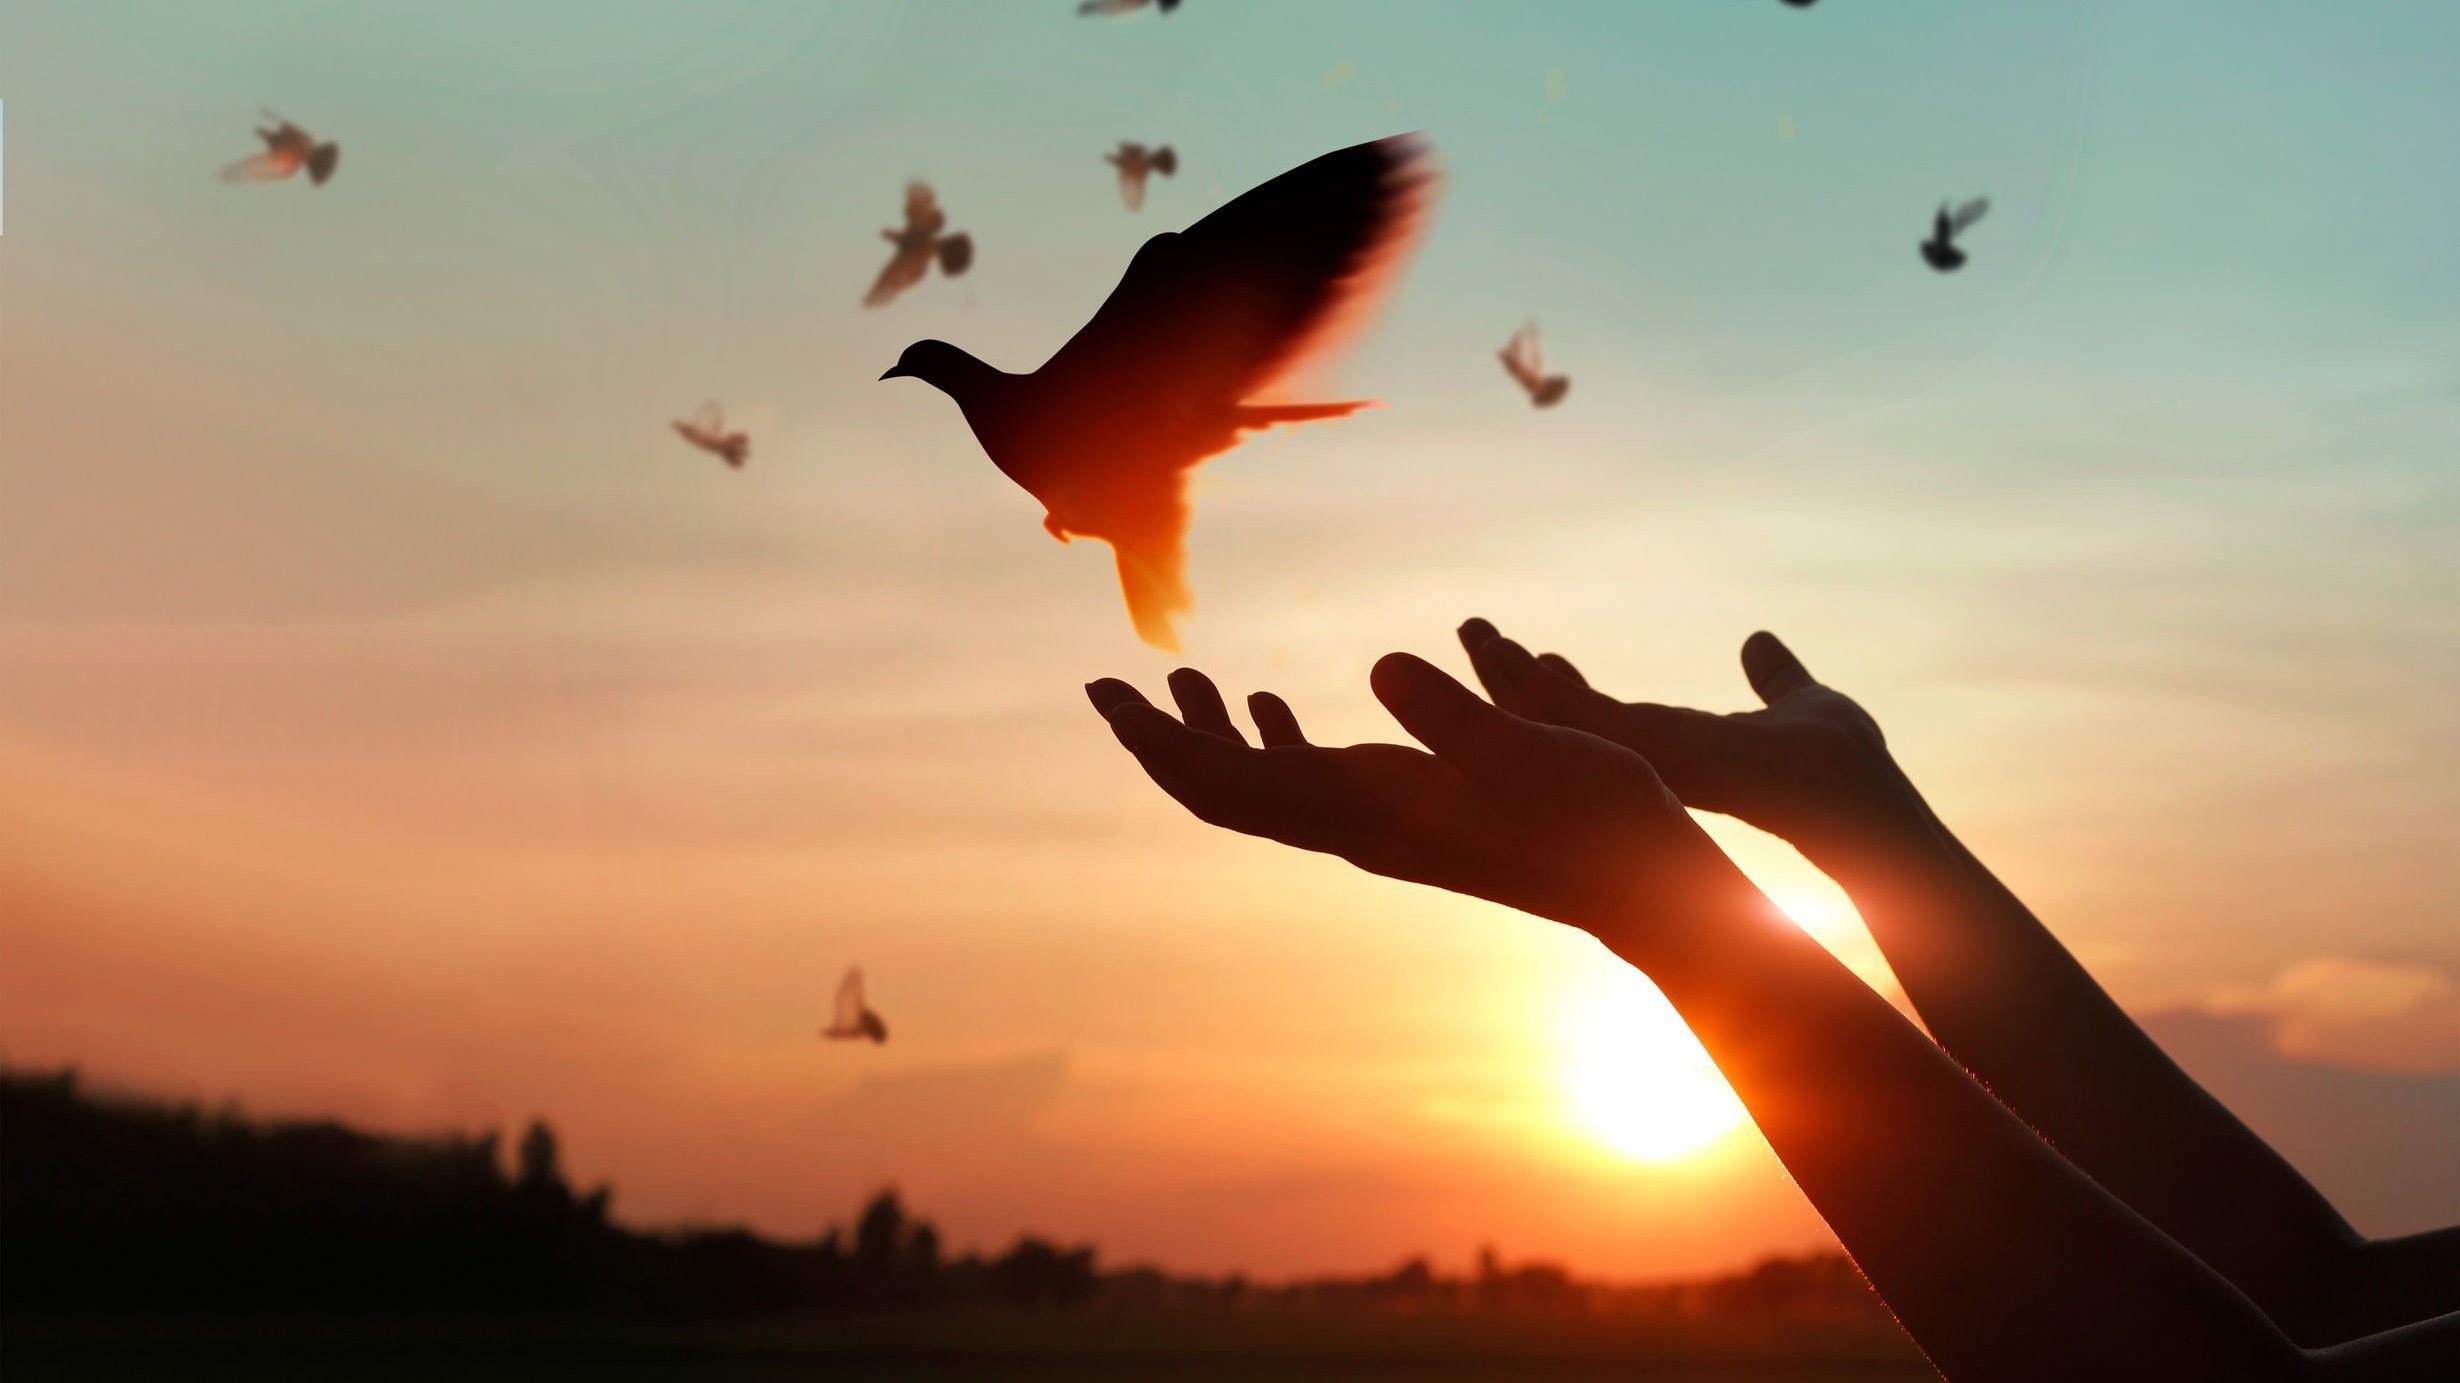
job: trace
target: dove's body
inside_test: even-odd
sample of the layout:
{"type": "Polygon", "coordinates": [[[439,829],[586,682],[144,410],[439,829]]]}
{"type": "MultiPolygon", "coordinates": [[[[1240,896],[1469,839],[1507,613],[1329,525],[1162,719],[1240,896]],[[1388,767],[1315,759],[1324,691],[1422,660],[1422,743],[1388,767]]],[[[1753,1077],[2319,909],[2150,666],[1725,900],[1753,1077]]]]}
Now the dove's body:
{"type": "Polygon", "coordinates": [[[1158,647],[1175,648],[1172,617],[1192,604],[1183,579],[1187,471],[1258,428],[1352,413],[1364,402],[1281,404],[1258,401],[1311,356],[1321,356],[1338,329],[1382,287],[1416,225],[1427,180],[1416,141],[1393,139],[1339,150],[1250,191],[1189,229],[1148,239],[1108,300],[1070,342],[1030,375],[1005,373],[942,341],[916,342],[884,377],[917,376],[950,394],[995,465],[1046,506],[1045,528],[1058,538],[1091,536],[1112,543],[1130,613],[1141,637],[1158,647]]]}
{"type": "Polygon", "coordinates": [[[223,181],[268,181],[285,179],[306,168],[312,183],[319,186],[329,179],[338,163],[338,144],[332,143],[317,144],[306,130],[267,111],[266,117],[276,122],[273,127],[261,127],[254,132],[267,145],[265,152],[230,164],[219,173],[223,181]]]}
{"type": "Polygon", "coordinates": [[[866,1040],[883,1045],[888,1035],[884,1020],[868,1007],[864,997],[862,971],[856,968],[849,970],[842,980],[835,997],[832,1023],[819,1032],[822,1037],[834,1040],[866,1040]]]}
{"type": "Polygon", "coordinates": [[[1536,324],[1533,320],[1512,338],[1498,356],[1507,372],[1527,393],[1536,408],[1552,407],[1566,395],[1570,382],[1567,375],[1545,375],[1536,324]]]}
{"type": "Polygon", "coordinates": [[[1119,189],[1124,203],[1130,211],[1140,209],[1144,199],[1149,174],[1157,172],[1166,177],[1175,175],[1177,164],[1175,153],[1168,145],[1149,150],[1144,145],[1123,141],[1117,151],[1103,157],[1116,168],[1119,189]]]}
{"type": "Polygon", "coordinates": [[[948,220],[929,185],[917,180],[908,185],[903,228],[882,229],[881,235],[895,247],[890,262],[883,268],[862,303],[867,307],[881,307],[899,294],[922,280],[936,258],[946,276],[962,275],[970,265],[973,253],[970,237],[962,233],[942,234],[948,220]]]}
{"type": "Polygon", "coordinates": [[[1944,203],[1935,215],[1933,233],[1930,239],[1920,242],[1920,250],[1925,261],[1938,272],[1951,272],[1966,264],[1967,255],[1953,243],[1955,236],[1982,218],[1989,206],[1987,199],[1974,199],[1951,211],[1944,203]]]}

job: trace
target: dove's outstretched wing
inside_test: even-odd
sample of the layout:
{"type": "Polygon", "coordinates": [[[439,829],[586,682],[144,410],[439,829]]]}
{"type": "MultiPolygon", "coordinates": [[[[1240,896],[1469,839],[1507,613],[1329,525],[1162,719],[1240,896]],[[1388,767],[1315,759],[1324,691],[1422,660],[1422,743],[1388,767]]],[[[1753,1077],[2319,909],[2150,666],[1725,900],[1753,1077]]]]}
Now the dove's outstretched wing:
{"type": "Polygon", "coordinates": [[[1131,211],[1140,210],[1144,199],[1147,176],[1147,170],[1142,161],[1118,160],[1117,183],[1124,205],[1131,211]]]}
{"type": "Polygon", "coordinates": [[[865,1005],[862,971],[858,967],[850,968],[841,981],[835,996],[831,1029],[852,1032],[860,1032],[865,1005]]]}
{"type": "Polygon", "coordinates": [[[1289,382],[1309,364],[1337,347],[1369,316],[1422,225],[1434,183],[1428,148],[1415,137],[1397,136],[1329,153],[1243,194],[1181,233],[1156,235],[1145,243],[1102,308],[1038,373],[1060,389],[1138,391],[1207,408],[1244,403],[1289,382]]]}
{"type": "Polygon", "coordinates": [[[908,185],[905,202],[905,228],[907,235],[936,234],[946,223],[945,213],[939,208],[934,191],[928,184],[920,180],[912,180],[908,185]]]}
{"type": "Polygon", "coordinates": [[[723,428],[723,415],[719,404],[714,400],[706,400],[691,416],[690,425],[693,429],[707,435],[715,436],[721,433],[723,428]]]}
{"type": "Polygon", "coordinates": [[[1988,198],[1975,198],[1956,207],[1948,223],[1952,232],[1961,232],[1981,220],[1989,210],[1990,203],[1988,198]]]}
{"type": "Polygon", "coordinates": [[[283,153],[268,152],[239,160],[222,168],[218,174],[220,180],[227,182],[270,181],[287,178],[297,171],[299,162],[296,156],[283,153]]]}
{"type": "Polygon", "coordinates": [[[1542,381],[1541,370],[1535,340],[1535,326],[1534,322],[1516,332],[1498,355],[1508,374],[1525,390],[1536,392],[1542,381]]]}
{"type": "Polygon", "coordinates": [[[878,276],[862,301],[865,308],[882,306],[921,280],[927,272],[933,259],[933,248],[927,243],[915,247],[900,245],[878,276]]]}
{"type": "Polygon", "coordinates": [[[1082,0],[1076,11],[1079,16],[1095,16],[1127,13],[1142,7],[1148,0],[1082,0]]]}

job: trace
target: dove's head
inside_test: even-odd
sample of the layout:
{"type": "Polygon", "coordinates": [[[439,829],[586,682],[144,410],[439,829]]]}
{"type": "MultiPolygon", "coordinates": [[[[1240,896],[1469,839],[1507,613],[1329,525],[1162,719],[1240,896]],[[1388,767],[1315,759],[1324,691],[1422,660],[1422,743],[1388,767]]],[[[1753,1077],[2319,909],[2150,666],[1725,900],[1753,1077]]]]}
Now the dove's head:
{"type": "Polygon", "coordinates": [[[999,372],[959,347],[939,340],[927,339],[908,345],[895,364],[881,376],[882,380],[911,377],[920,379],[952,395],[960,395],[978,380],[999,372]]]}

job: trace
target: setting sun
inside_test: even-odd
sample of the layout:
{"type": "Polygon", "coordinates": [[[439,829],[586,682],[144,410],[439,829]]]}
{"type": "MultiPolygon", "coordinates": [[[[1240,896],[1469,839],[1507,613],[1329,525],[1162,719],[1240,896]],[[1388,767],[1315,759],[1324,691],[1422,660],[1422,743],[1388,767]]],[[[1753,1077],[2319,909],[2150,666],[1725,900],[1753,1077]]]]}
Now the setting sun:
{"type": "Polygon", "coordinates": [[[1703,1150],[1745,1122],[1744,1109],[1710,1059],[1676,1013],[1646,980],[1628,971],[1606,974],[1568,1003],[1562,1033],[1565,1049],[1561,1077],[1569,1114],[1592,1140],[1622,1157],[1653,1164],[1673,1162],[1703,1150]]]}

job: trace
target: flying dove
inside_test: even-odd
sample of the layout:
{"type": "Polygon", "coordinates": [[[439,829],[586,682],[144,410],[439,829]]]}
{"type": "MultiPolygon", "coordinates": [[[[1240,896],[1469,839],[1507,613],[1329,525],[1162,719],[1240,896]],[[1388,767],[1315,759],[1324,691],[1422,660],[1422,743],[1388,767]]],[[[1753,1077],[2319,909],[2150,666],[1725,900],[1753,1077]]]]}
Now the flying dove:
{"type": "Polygon", "coordinates": [[[1111,544],[1131,619],[1140,637],[1157,648],[1176,650],[1173,616],[1193,607],[1184,576],[1188,472],[1256,429],[1350,414],[1370,402],[1279,403],[1309,366],[1324,363],[1363,322],[1408,256],[1432,198],[1431,158],[1422,140],[1401,135],[1329,153],[1245,193],[1184,231],[1150,237],[1098,312],[1062,347],[1031,374],[1008,374],[943,341],[919,340],[880,378],[918,377],[952,397],[993,463],[1047,507],[1044,527],[1054,538],[1093,537],[1111,544]]]}
{"type": "MultiPolygon", "coordinates": [[[[1144,7],[1151,0],[1082,0],[1077,9],[1078,16],[1096,16],[1125,14],[1144,7]]],[[[1161,13],[1168,14],[1177,8],[1179,0],[1158,0],[1158,8],[1161,13]]]]}
{"type": "Polygon", "coordinates": [[[849,969],[841,981],[835,996],[833,1017],[830,1025],[819,1032],[822,1037],[837,1040],[866,1040],[883,1045],[887,1039],[887,1028],[880,1016],[868,1007],[864,995],[862,971],[858,967],[849,969]]]}
{"type": "Polygon", "coordinates": [[[719,405],[714,401],[708,401],[689,419],[673,421],[672,425],[677,433],[694,446],[722,458],[730,467],[741,469],[748,456],[748,435],[741,431],[727,432],[719,405]]]}
{"type": "Polygon", "coordinates": [[[275,125],[254,131],[267,146],[266,151],[234,162],[222,169],[218,177],[225,182],[273,181],[290,177],[304,167],[314,185],[322,185],[333,174],[338,162],[338,144],[330,142],[319,144],[301,127],[267,110],[260,112],[275,125]]]}
{"type": "Polygon", "coordinates": [[[1151,150],[1138,143],[1123,141],[1116,152],[1104,155],[1104,159],[1117,169],[1119,191],[1127,208],[1132,211],[1140,209],[1143,204],[1148,174],[1156,171],[1166,177],[1175,175],[1177,163],[1174,151],[1167,145],[1151,150]]]}
{"type": "Polygon", "coordinates": [[[905,205],[905,224],[902,230],[884,229],[881,234],[897,248],[863,300],[864,307],[880,307],[922,280],[936,258],[944,274],[952,277],[964,274],[973,260],[971,237],[962,233],[942,235],[947,219],[929,185],[918,180],[908,183],[905,205]]]}
{"type": "Polygon", "coordinates": [[[1935,216],[1932,238],[1919,244],[1924,259],[1931,267],[1942,273],[1954,271],[1965,264],[1967,255],[1953,244],[1953,238],[1983,218],[1990,206],[1988,198],[1977,198],[1955,207],[1952,212],[1948,203],[1943,202],[1935,216]]]}
{"type": "Polygon", "coordinates": [[[1499,356],[1506,371],[1528,394],[1534,407],[1551,407],[1565,397],[1570,381],[1566,375],[1544,375],[1537,324],[1533,320],[1512,337],[1499,356]]]}

